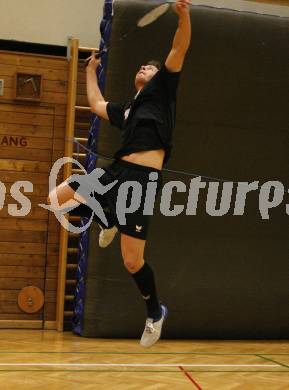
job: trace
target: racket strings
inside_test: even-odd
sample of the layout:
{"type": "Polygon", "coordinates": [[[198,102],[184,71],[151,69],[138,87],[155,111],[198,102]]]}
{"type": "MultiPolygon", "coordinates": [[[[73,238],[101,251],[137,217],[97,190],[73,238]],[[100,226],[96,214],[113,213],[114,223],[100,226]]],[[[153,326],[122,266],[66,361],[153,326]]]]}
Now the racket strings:
{"type": "Polygon", "coordinates": [[[167,12],[170,7],[170,5],[169,3],[165,3],[153,9],[147,13],[137,22],[137,26],[141,28],[142,28],[152,23],[158,19],[167,12]]]}

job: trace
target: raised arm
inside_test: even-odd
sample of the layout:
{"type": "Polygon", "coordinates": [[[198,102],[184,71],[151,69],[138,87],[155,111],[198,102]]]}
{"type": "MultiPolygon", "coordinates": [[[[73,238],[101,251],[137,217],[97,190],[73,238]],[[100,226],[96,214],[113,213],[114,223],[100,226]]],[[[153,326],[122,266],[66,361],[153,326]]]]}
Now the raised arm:
{"type": "Polygon", "coordinates": [[[87,95],[89,104],[92,112],[96,113],[100,117],[104,119],[108,119],[107,109],[106,109],[108,102],[106,102],[99,88],[96,74],[96,70],[99,64],[100,64],[100,60],[95,58],[95,53],[92,53],[86,69],[87,87],[87,95]]]}
{"type": "Polygon", "coordinates": [[[176,0],[176,4],[174,5],[175,11],[179,18],[179,22],[177,30],[174,37],[172,48],[166,60],[165,64],[167,69],[171,72],[177,72],[181,71],[184,61],[186,53],[190,45],[191,37],[190,7],[191,1],[189,0],[176,0]]]}

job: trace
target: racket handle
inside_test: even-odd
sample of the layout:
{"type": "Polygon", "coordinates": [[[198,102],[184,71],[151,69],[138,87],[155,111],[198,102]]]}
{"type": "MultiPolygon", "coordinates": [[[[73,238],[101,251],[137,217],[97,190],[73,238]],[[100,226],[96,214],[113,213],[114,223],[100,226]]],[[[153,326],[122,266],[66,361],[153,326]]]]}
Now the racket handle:
{"type": "MultiPolygon", "coordinates": [[[[103,52],[104,51],[101,51],[97,53],[96,52],[95,57],[96,59],[100,59],[103,52]]],[[[85,61],[85,67],[87,67],[90,60],[88,57],[85,61]]]]}

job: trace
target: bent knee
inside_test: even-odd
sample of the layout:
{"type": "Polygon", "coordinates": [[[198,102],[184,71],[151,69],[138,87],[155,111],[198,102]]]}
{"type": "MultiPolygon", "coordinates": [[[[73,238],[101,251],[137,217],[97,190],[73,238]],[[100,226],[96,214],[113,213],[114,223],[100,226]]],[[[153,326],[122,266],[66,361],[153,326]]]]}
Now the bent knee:
{"type": "Polygon", "coordinates": [[[57,201],[57,204],[59,204],[59,200],[57,191],[57,187],[55,188],[51,191],[49,193],[47,199],[47,203],[50,205],[55,204],[57,201]]]}
{"type": "MultiPolygon", "coordinates": [[[[51,191],[50,192],[47,198],[48,205],[49,204],[55,204],[59,206],[59,208],[63,204],[69,201],[71,201],[75,198],[74,197],[75,192],[65,181],[51,191]]],[[[78,202],[74,201],[73,202],[73,204],[79,204],[78,202]]]]}
{"type": "Polygon", "coordinates": [[[139,271],[139,270],[143,265],[144,261],[142,258],[130,256],[131,257],[125,257],[124,260],[124,265],[127,270],[131,273],[135,273],[139,271]]]}
{"type": "Polygon", "coordinates": [[[56,189],[55,189],[51,191],[50,191],[47,197],[47,204],[51,205],[53,202],[53,197],[55,200],[56,194],[56,189]]]}

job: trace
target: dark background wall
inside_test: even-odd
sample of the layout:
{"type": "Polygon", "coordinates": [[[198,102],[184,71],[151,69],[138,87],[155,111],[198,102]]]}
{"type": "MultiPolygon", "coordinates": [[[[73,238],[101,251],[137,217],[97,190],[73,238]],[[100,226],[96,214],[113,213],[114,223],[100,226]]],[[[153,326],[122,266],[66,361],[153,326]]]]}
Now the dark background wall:
{"type": "MultiPolygon", "coordinates": [[[[192,42],[183,71],[178,96],[177,124],[174,135],[174,152],[167,168],[182,170],[215,177],[244,181],[260,180],[260,184],[269,180],[280,180],[288,189],[288,40],[289,26],[288,19],[202,7],[191,7],[192,42]]],[[[288,321],[288,252],[288,217],[285,212],[285,202],[270,212],[270,220],[262,220],[258,208],[258,191],[249,193],[245,216],[233,216],[233,202],[229,213],[222,217],[211,217],[205,212],[206,191],[201,190],[197,216],[166,217],[158,214],[153,220],[147,246],[146,259],[155,269],[161,297],[169,305],[170,317],[164,331],[164,337],[221,338],[285,338],[289,336],[288,321]]],[[[177,22],[176,16],[171,12],[162,17],[158,22],[137,31],[124,40],[118,40],[151,5],[141,6],[132,2],[116,2],[105,96],[108,100],[123,101],[134,95],[133,80],[139,66],[153,57],[164,61],[169,51],[177,22]]],[[[106,251],[100,250],[92,242],[91,253],[96,262],[88,295],[92,293],[94,323],[86,335],[97,336],[134,337],[139,335],[144,319],[142,302],[130,278],[122,268],[117,241],[106,251]]],[[[99,153],[112,156],[120,140],[118,130],[110,127],[108,123],[103,123],[99,143],[99,153]]],[[[190,178],[170,173],[164,173],[165,180],[184,180],[188,185],[190,178]]],[[[179,194],[173,197],[176,203],[185,204],[188,194],[179,194]]],[[[87,326],[92,317],[87,317],[87,326]]]]}

